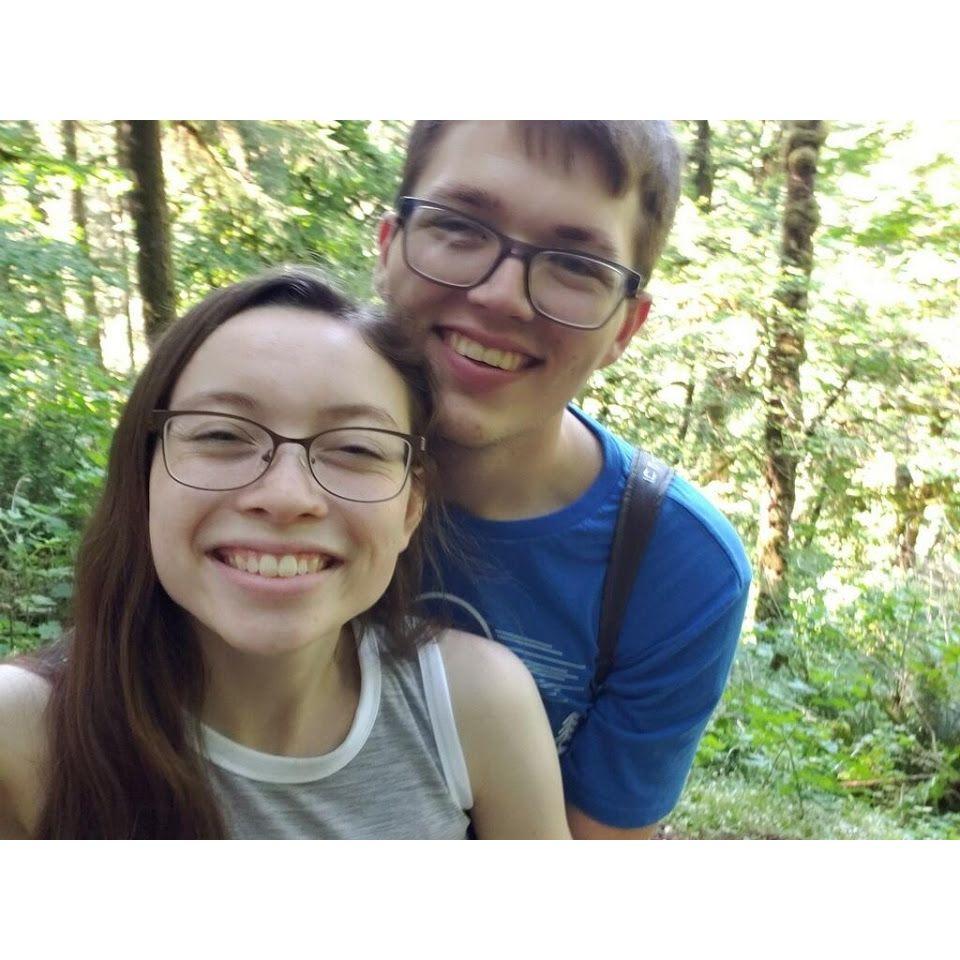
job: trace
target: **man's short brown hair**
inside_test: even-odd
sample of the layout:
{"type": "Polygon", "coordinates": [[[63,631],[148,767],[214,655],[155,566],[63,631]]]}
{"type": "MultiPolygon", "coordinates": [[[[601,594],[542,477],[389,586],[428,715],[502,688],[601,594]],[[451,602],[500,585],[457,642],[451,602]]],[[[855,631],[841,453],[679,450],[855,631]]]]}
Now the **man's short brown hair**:
{"type": "MultiPolygon", "coordinates": [[[[666,121],[528,120],[515,122],[530,156],[554,156],[569,170],[577,150],[589,151],[598,161],[612,195],[621,196],[636,188],[640,206],[634,241],[634,267],[648,278],[663,249],[672,224],[680,192],[682,154],[670,126],[666,121]]],[[[410,133],[398,197],[409,196],[427,163],[429,156],[445,127],[455,121],[430,120],[416,122],[410,133]]]]}

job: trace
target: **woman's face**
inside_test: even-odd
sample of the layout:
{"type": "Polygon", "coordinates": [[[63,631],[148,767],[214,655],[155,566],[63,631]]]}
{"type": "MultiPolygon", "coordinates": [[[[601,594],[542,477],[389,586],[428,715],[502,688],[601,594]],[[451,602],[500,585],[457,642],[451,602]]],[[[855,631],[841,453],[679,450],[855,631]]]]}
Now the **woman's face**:
{"type": "MultiPolygon", "coordinates": [[[[183,486],[168,475],[158,443],[150,472],[150,546],[159,580],[171,598],[188,613],[199,637],[251,653],[293,652],[319,640],[334,641],[345,623],[370,607],[382,596],[392,577],[398,555],[406,546],[420,516],[421,501],[409,480],[396,498],[374,503],[346,501],[324,491],[311,474],[303,448],[289,443],[279,447],[268,472],[253,484],[234,491],[212,492],[183,486]],[[290,576],[291,563],[308,572],[290,576]]],[[[407,389],[398,373],[345,324],[318,311],[284,306],[263,306],[243,312],[219,327],[192,357],[177,382],[168,405],[171,410],[199,410],[243,416],[285,436],[302,437],[337,427],[379,427],[408,433],[411,429],[407,389]]]]}

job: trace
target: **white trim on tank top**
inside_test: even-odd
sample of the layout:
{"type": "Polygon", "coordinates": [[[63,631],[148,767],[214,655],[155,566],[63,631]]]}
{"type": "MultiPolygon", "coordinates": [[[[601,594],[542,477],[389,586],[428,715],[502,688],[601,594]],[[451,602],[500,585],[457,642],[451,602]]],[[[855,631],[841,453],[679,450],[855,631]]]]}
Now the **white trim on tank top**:
{"type": "Polygon", "coordinates": [[[331,752],[314,757],[291,757],[264,753],[236,743],[204,724],[199,725],[202,752],[218,767],[255,781],[282,784],[292,784],[312,782],[329,776],[341,769],[357,755],[367,741],[379,711],[381,691],[381,668],[376,634],[368,629],[357,647],[361,674],[361,688],[357,709],[349,731],[343,742],[331,752]]]}
{"type": "MultiPolygon", "coordinates": [[[[311,757],[290,757],[264,753],[234,742],[206,725],[200,724],[201,751],[215,765],[232,773],[260,782],[288,784],[306,783],[325,778],[340,770],[356,756],[367,741],[379,711],[381,692],[380,649],[376,632],[371,628],[366,631],[358,645],[361,680],[360,697],[352,725],[343,743],[327,754],[311,757]]],[[[452,707],[446,673],[439,647],[434,640],[418,648],[418,657],[425,693],[428,713],[446,784],[453,799],[466,811],[473,807],[472,790],[452,707]]]]}
{"type": "Polygon", "coordinates": [[[439,646],[434,640],[419,647],[418,654],[424,686],[428,711],[445,779],[451,795],[464,811],[473,808],[472,789],[452,706],[446,672],[439,646]]]}

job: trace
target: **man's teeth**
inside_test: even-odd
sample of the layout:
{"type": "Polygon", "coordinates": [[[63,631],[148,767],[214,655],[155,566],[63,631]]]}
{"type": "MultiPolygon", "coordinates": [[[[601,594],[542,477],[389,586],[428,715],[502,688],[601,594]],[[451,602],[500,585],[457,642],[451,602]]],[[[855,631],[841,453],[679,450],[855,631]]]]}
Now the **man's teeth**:
{"type": "Polygon", "coordinates": [[[459,333],[450,333],[447,340],[448,344],[455,352],[472,360],[508,371],[514,371],[520,368],[526,359],[520,354],[503,350],[488,348],[459,333]]]}
{"type": "Polygon", "coordinates": [[[315,554],[291,554],[277,555],[246,550],[230,550],[221,552],[222,558],[231,566],[249,573],[269,578],[290,578],[300,575],[318,572],[334,562],[332,557],[315,554]]]}

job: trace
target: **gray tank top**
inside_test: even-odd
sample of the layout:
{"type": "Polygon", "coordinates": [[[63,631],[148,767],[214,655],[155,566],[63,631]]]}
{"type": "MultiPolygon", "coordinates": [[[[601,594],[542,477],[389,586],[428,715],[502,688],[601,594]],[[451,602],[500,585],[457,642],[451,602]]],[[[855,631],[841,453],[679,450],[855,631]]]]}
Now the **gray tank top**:
{"type": "Polygon", "coordinates": [[[298,758],[265,754],[237,744],[206,726],[201,726],[201,747],[208,759],[213,785],[225,815],[230,836],[236,839],[465,839],[469,822],[466,812],[473,804],[470,784],[455,723],[442,659],[435,641],[422,646],[416,659],[404,660],[389,654],[375,629],[368,630],[357,645],[362,679],[358,706],[348,737],[334,751],[318,757],[298,758]]]}

